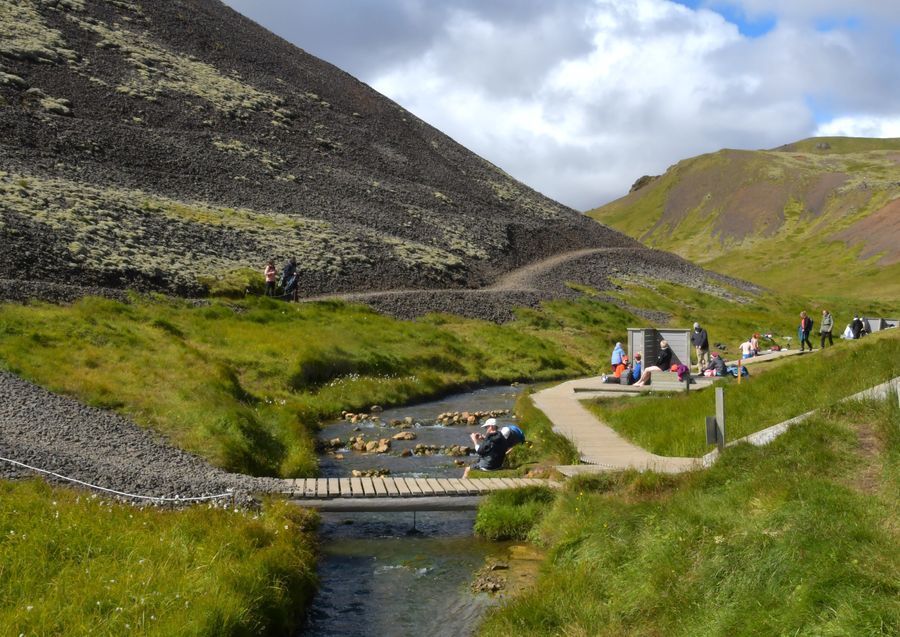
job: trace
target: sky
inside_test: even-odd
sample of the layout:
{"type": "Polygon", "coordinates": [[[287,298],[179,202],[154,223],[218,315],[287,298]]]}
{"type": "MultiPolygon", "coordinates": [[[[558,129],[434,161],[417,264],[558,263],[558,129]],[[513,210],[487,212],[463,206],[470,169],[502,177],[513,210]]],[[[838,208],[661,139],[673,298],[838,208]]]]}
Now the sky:
{"type": "Polygon", "coordinates": [[[586,210],[623,196],[639,176],[660,174],[679,160],[724,148],[771,148],[816,135],[900,137],[900,8],[895,0],[388,0],[225,0],[230,6],[308,52],[343,69],[531,187],[578,210],[586,210]]]}

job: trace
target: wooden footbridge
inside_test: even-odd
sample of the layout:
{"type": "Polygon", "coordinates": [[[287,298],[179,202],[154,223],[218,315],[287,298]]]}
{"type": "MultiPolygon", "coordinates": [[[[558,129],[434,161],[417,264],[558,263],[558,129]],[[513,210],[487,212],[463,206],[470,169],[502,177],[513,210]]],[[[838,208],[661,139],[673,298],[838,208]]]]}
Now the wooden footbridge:
{"type": "Polygon", "coordinates": [[[559,484],[548,480],[528,478],[484,478],[480,479],[387,477],[367,477],[363,478],[314,478],[285,480],[284,493],[298,505],[328,511],[415,511],[475,509],[481,496],[494,491],[529,486],[555,486],[559,484]]]}

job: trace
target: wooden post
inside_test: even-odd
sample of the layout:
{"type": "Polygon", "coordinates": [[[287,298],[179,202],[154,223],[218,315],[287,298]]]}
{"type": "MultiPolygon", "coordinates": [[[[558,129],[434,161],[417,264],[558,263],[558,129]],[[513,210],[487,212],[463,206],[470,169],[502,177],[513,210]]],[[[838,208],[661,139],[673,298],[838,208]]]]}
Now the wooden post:
{"type": "Polygon", "coordinates": [[[725,447],[725,416],[724,393],[724,388],[720,387],[715,387],[716,407],[716,421],[717,433],[716,440],[719,451],[723,451],[725,447]]]}
{"type": "Polygon", "coordinates": [[[739,385],[741,383],[742,373],[742,358],[738,358],[738,375],[737,377],[739,385]]]}

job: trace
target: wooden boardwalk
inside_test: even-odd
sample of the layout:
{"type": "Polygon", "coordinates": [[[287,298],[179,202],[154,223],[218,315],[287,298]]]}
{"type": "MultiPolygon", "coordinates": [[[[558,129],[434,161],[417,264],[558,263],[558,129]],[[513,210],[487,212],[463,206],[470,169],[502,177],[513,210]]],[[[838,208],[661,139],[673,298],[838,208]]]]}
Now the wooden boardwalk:
{"type": "Polygon", "coordinates": [[[668,473],[678,473],[692,469],[699,465],[700,458],[669,457],[656,455],[626,440],[606,424],[599,421],[580,401],[593,397],[600,387],[604,386],[600,377],[565,382],[533,394],[533,401],[552,423],[554,430],[570,439],[578,450],[582,461],[593,468],[581,465],[557,467],[563,474],[570,475],[586,471],[634,469],[643,470],[648,469],[668,473]]]}
{"type": "Polygon", "coordinates": [[[406,510],[449,510],[463,508],[474,508],[481,496],[494,491],[529,486],[553,486],[557,484],[548,480],[528,478],[485,478],[479,479],[435,478],[369,477],[365,478],[316,478],[284,480],[283,493],[299,504],[323,510],[351,511],[406,510]]]}

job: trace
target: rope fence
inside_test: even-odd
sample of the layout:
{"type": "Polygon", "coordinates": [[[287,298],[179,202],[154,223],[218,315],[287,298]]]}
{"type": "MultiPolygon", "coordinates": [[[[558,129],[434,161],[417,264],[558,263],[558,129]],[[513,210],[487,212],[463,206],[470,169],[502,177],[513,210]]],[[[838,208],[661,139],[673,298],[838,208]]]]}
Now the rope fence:
{"type": "Polygon", "coordinates": [[[128,493],[96,485],[74,478],[69,477],[50,471],[31,466],[8,458],[0,457],[0,460],[29,470],[38,472],[93,489],[129,498],[159,502],[170,502],[174,503],[195,502],[228,498],[234,499],[234,493],[230,491],[226,493],[205,496],[183,497],[177,496],[173,497],[157,496],[150,496],[128,493]]]}

